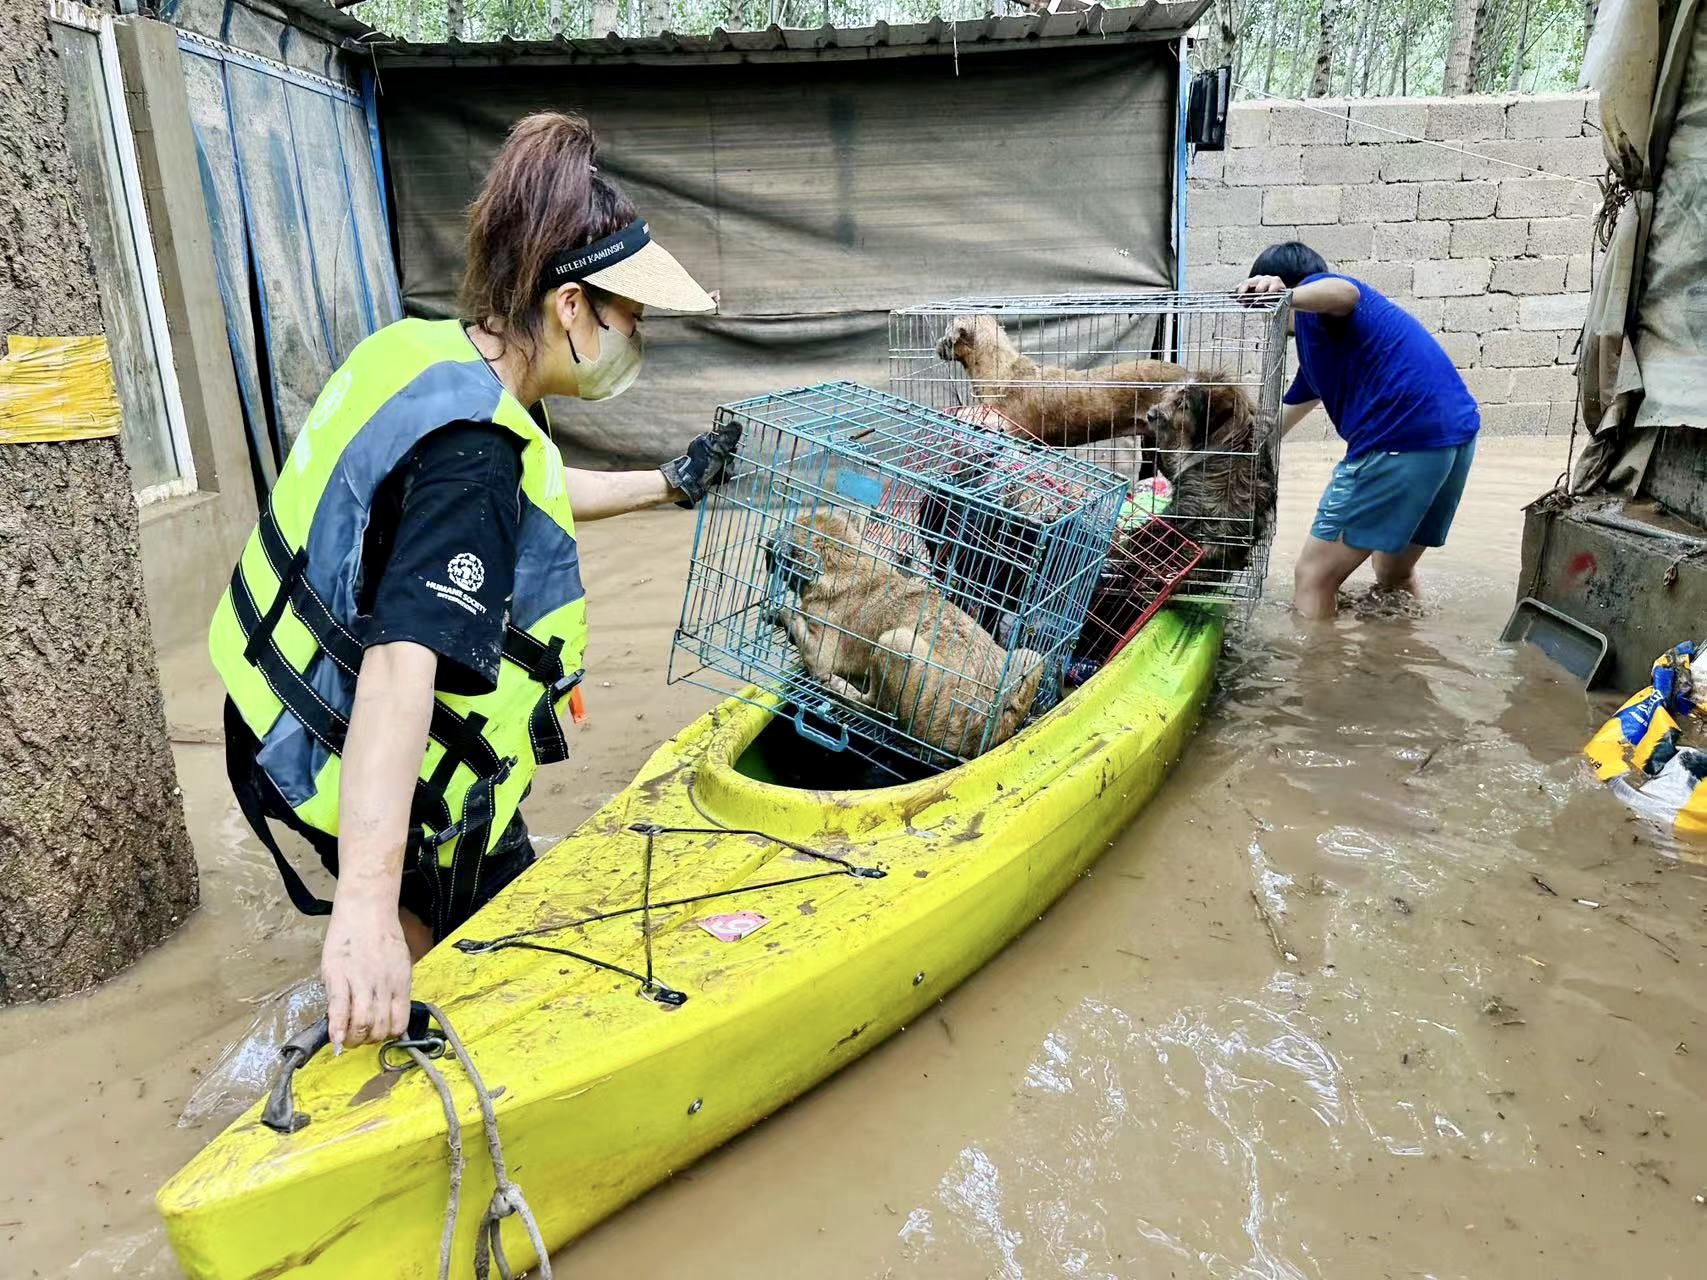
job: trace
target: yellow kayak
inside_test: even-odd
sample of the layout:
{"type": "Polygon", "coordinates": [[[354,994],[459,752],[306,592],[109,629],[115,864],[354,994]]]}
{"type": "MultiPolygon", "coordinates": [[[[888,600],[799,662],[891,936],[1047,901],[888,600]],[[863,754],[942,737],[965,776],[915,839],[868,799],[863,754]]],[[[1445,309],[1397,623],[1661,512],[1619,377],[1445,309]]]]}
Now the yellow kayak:
{"type": "MultiPolygon", "coordinates": [[[[761,705],[733,699],[661,747],[631,784],[415,968],[415,995],[443,1008],[492,1094],[510,1175],[530,1202],[547,1247],[556,1248],[874,1047],[970,975],[1065,891],[1147,802],[1186,745],[1212,681],[1223,626],[1216,612],[1165,610],[1101,673],[1026,731],[969,764],[923,781],[864,792],[800,790],[765,782],[764,748],[783,724],[761,705]],[[499,949],[457,949],[547,927],[499,949]]],[[[227,1128],[160,1191],[156,1200],[181,1265],[191,1278],[436,1277],[450,1184],[445,1117],[434,1085],[419,1069],[385,1072],[373,1047],[335,1057],[322,1052],[295,1074],[295,1107],[309,1122],[288,1135],[262,1125],[260,1105],[227,1128]]],[[[470,1275],[476,1235],[494,1186],[475,1091],[449,1057],[438,1063],[459,1111],[467,1160],[453,1254],[456,1275],[470,1275]]],[[[510,1262],[529,1267],[536,1257],[518,1218],[500,1228],[510,1262]]]]}

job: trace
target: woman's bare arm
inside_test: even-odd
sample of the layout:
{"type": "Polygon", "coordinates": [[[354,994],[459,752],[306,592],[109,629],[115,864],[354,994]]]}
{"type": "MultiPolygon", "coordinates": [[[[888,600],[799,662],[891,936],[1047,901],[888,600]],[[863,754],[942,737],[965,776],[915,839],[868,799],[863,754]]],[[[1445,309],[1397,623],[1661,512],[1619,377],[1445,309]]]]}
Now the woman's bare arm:
{"type": "Polygon", "coordinates": [[[568,498],[576,521],[595,521],[682,500],[683,495],[668,484],[661,472],[655,469],[640,471],[604,472],[565,467],[565,478],[568,498]]]}
{"type": "Polygon", "coordinates": [[[408,641],[371,646],[363,655],[342,762],[339,814],[339,878],[322,957],[322,976],[327,990],[330,1037],[334,1047],[382,1041],[407,1029],[412,960],[399,917],[399,894],[412,800],[427,741],[438,661],[431,649],[408,641]]]}

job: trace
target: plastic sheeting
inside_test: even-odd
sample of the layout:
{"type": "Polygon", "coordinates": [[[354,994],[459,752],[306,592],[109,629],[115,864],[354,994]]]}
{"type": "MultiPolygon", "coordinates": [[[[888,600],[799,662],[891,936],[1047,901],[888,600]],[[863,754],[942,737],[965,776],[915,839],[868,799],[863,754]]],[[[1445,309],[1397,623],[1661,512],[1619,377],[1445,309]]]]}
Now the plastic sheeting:
{"type": "Polygon", "coordinates": [[[1635,421],[1638,427],[1707,427],[1707,284],[1701,265],[1707,261],[1707,25],[1696,19],[1691,38],[1655,195],[1635,344],[1645,393],[1635,421]]]}
{"type": "Polygon", "coordinates": [[[659,462],[709,425],[716,404],[761,392],[841,378],[883,385],[888,313],[893,308],[954,295],[1132,290],[1169,287],[1178,66],[1170,44],[1135,43],[977,54],[959,59],[927,56],[805,64],[424,68],[388,58],[383,68],[385,144],[395,200],[406,307],[411,313],[450,316],[462,264],[463,213],[511,123],[529,110],[576,109],[590,117],[604,144],[603,169],[629,192],[660,238],[723,302],[717,318],[648,318],[648,368],[633,392],[611,405],[552,404],[553,421],[573,456],[616,465],[659,462]]]}
{"type": "Polygon", "coordinates": [[[249,263],[234,145],[225,100],[223,65],[215,60],[185,55],[183,65],[189,111],[197,145],[200,180],[209,219],[216,279],[226,319],[227,336],[249,436],[251,458],[263,491],[277,467],[276,449],[270,438],[260,376],[255,327],[251,322],[249,303],[249,263]]]}
{"type": "Polygon", "coordinates": [[[260,1009],[242,1035],[227,1046],[218,1061],[206,1072],[185,1105],[178,1121],[179,1127],[191,1127],[210,1121],[223,1125],[237,1118],[268,1090],[279,1063],[279,1046],[326,1014],[325,990],[318,977],[309,977],[259,1000],[260,1009]]]}
{"type": "Polygon", "coordinates": [[[325,381],[360,340],[402,314],[367,115],[357,95],[239,56],[224,57],[204,43],[184,46],[185,76],[213,239],[218,279],[257,477],[263,484],[275,473],[325,381]]]}
{"type": "Polygon", "coordinates": [[[1655,79],[1659,64],[1659,12],[1652,0],[1604,0],[1598,13],[1594,37],[1585,55],[1584,76],[1598,91],[1603,143],[1609,164],[1628,181],[1638,180],[1646,162],[1651,134],[1655,79]]]}
{"type": "Polygon", "coordinates": [[[1697,0],[1678,0],[1662,9],[1649,0],[1605,0],[1584,62],[1588,82],[1600,93],[1604,148],[1613,182],[1610,239],[1597,270],[1582,337],[1578,374],[1584,420],[1593,436],[1570,482],[1573,494],[1605,489],[1634,495],[1640,488],[1654,450],[1658,425],[1702,425],[1702,353],[1707,331],[1689,268],[1707,246],[1701,227],[1704,214],[1701,167],[1707,156],[1707,130],[1699,120],[1707,61],[1694,56],[1693,46],[1702,38],[1697,0]],[[1664,366],[1659,387],[1650,387],[1645,365],[1650,355],[1664,366]]]}

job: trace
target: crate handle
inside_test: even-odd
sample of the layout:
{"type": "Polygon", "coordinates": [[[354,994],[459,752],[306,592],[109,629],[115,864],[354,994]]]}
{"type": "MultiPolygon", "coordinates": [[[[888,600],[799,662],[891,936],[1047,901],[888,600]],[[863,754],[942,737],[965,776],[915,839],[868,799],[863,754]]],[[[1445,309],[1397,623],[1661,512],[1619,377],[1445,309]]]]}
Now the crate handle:
{"type": "Polygon", "coordinates": [[[849,734],[845,725],[836,726],[840,737],[834,737],[810,725],[806,718],[807,712],[804,707],[797,707],[793,720],[797,733],[808,740],[830,751],[839,752],[847,750],[849,746],[849,734]]]}

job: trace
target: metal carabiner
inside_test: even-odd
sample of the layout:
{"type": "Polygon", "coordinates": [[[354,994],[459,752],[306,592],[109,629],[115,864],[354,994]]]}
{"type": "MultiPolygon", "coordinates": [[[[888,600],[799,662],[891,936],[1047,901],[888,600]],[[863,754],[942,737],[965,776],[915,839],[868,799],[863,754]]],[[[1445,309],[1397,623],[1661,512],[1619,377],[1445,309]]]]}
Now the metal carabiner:
{"type": "Polygon", "coordinates": [[[388,1041],[380,1046],[378,1056],[382,1070],[389,1072],[400,1072],[415,1064],[406,1051],[416,1049],[429,1059],[440,1059],[446,1051],[447,1041],[443,1035],[430,1031],[418,1037],[407,1036],[388,1041]]]}

